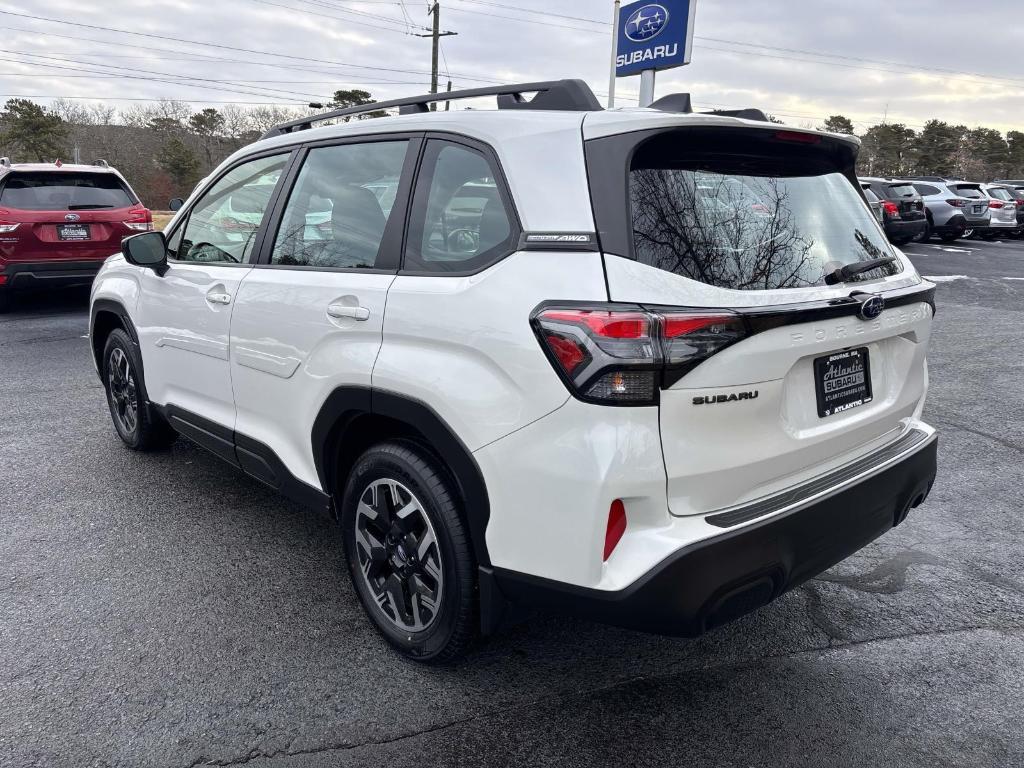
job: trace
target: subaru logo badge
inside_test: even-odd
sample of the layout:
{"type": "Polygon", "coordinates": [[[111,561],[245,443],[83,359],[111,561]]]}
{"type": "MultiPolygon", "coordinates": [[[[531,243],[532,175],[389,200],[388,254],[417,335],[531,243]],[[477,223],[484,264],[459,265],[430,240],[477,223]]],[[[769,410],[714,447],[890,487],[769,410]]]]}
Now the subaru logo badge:
{"type": "Polygon", "coordinates": [[[875,295],[864,298],[861,304],[859,315],[864,321],[873,320],[879,317],[882,313],[885,307],[885,301],[881,296],[875,295]]]}
{"type": "Polygon", "coordinates": [[[65,215],[65,220],[71,222],[79,221],[81,217],[80,215],[73,213],[69,213],[65,215]]]}
{"type": "Polygon", "coordinates": [[[630,15],[625,26],[625,35],[630,41],[641,43],[650,40],[660,34],[667,25],[669,15],[667,9],[659,4],[648,4],[641,7],[630,15]]]}

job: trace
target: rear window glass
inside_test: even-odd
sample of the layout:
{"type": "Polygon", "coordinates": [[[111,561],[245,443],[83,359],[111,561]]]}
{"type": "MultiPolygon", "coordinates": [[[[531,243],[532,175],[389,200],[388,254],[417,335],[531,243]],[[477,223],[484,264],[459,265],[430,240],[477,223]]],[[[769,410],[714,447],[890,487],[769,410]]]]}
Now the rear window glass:
{"type": "MultiPolygon", "coordinates": [[[[743,156],[680,157],[676,162],[667,162],[666,153],[639,150],[635,157],[629,183],[634,252],[639,262],[688,278],[723,288],[746,290],[766,290],[823,285],[825,275],[844,265],[894,255],[887,241],[852,182],[843,173],[822,168],[820,160],[804,163],[780,152],[779,158],[743,156]]],[[[899,272],[896,262],[859,276],[863,281],[899,272]]]]}
{"type": "Polygon", "coordinates": [[[1000,188],[994,188],[989,190],[989,195],[996,199],[1006,201],[1011,201],[1014,199],[1008,190],[1000,188]]]}
{"type": "Polygon", "coordinates": [[[950,188],[958,195],[965,198],[976,199],[983,199],[986,197],[979,187],[975,186],[955,185],[950,188]]]}
{"type": "Polygon", "coordinates": [[[135,202],[119,178],[111,173],[38,172],[22,173],[9,175],[0,192],[0,206],[24,210],[94,210],[129,207],[135,202]]]}
{"type": "Polygon", "coordinates": [[[894,184],[890,184],[889,187],[891,194],[895,197],[909,197],[913,198],[919,196],[913,185],[907,184],[902,185],[894,184]]]}

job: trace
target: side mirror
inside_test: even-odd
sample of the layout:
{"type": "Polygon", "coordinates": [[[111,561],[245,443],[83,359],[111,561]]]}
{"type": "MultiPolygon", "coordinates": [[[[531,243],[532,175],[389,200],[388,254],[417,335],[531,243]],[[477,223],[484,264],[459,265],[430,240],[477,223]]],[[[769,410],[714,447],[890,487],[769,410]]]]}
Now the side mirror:
{"type": "Polygon", "coordinates": [[[121,248],[124,257],[131,264],[152,269],[162,276],[167,267],[167,252],[166,241],[163,233],[159,231],[150,231],[127,237],[122,241],[121,248]]]}
{"type": "Polygon", "coordinates": [[[174,198],[169,201],[168,207],[170,211],[175,212],[181,209],[184,205],[185,201],[181,198],[174,198]]]}

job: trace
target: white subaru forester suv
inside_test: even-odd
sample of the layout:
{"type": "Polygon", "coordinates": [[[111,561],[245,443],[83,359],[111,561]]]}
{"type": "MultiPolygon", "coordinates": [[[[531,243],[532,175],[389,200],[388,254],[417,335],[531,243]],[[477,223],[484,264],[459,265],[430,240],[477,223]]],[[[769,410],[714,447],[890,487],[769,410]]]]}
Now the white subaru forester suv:
{"type": "Polygon", "coordinates": [[[926,499],[936,473],[936,433],[920,419],[928,382],[926,359],[935,290],[887,240],[862,197],[855,173],[857,139],[772,125],[757,110],[696,114],[680,94],[645,109],[603,110],[586,84],[568,79],[380,103],[284,124],[228,159],[198,187],[165,231],[131,236],[101,270],[92,290],[90,340],[117,433],[131,449],[157,449],[182,434],[256,479],[339,520],[353,585],[374,625],[401,653],[423,661],[452,660],[516,606],[549,609],[646,631],[690,637],[752,611],[868,544],[926,499]],[[497,95],[498,110],[429,111],[429,102],[497,95]],[[397,106],[401,115],[312,128],[314,123],[397,106]]]}

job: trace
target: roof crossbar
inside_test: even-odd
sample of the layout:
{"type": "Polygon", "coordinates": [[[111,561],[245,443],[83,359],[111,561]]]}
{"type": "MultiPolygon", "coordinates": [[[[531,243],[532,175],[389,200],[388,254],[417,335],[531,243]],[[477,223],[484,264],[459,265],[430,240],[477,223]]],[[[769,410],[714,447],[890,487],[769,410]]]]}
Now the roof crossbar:
{"type": "Polygon", "coordinates": [[[428,112],[431,103],[461,100],[496,95],[499,109],[555,110],[584,112],[599,111],[603,109],[593,92],[584,81],[575,79],[528,83],[463,90],[396,99],[329,111],[280,124],[267,131],[261,138],[269,138],[312,128],[315,123],[399,107],[400,114],[414,114],[428,112]],[[532,99],[526,99],[523,94],[536,93],[532,99]]]}

